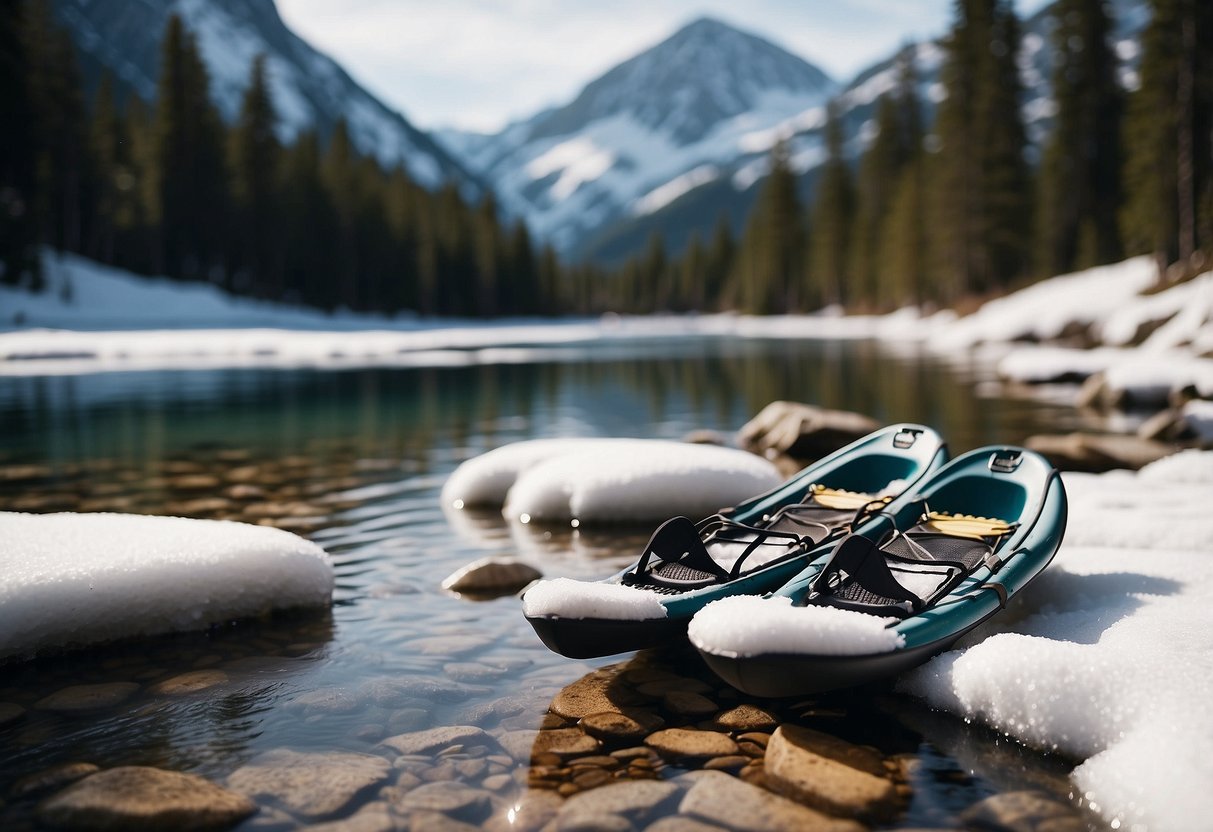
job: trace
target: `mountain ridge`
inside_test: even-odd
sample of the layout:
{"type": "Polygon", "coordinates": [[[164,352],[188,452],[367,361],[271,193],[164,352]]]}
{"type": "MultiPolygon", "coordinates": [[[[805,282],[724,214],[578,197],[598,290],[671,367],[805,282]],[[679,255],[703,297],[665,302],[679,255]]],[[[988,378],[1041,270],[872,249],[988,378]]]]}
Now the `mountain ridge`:
{"type": "Polygon", "coordinates": [[[361,86],[338,63],[293,33],[281,18],[273,0],[140,0],[53,0],[55,15],[70,31],[87,76],[96,76],[108,69],[118,82],[149,102],[155,97],[162,38],[169,15],[177,14],[196,38],[211,79],[211,94],[226,121],[235,120],[254,56],[264,52],[275,107],[279,115],[279,136],[287,141],[304,129],[313,128],[326,135],[341,117],[347,121],[351,139],[360,152],[376,157],[385,167],[402,163],[413,179],[432,189],[452,179],[470,196],[483,190],[480,181],[443,146],[361,86]]]}

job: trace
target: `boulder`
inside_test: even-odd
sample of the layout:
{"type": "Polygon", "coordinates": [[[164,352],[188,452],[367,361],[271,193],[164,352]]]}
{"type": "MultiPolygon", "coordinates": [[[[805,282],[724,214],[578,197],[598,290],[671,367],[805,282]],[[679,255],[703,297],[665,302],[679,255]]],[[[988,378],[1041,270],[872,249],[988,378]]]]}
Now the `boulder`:
{"type": "Polygon", "coordinates": [[[822,457],[879,428],[881,424],[870,417],[857,413],[825,409],[810,405],[784,401],[776,401],[769,404],[757,415],[742,427],[738,434],[738,441],[741,447],[762,455],[787,455],[797,459],[810,460],[822,457]]]}
{"type": "Polygon", "coordinates": [[[88,776],[42,803],[37,810],[38,820],[47,826],[83,830],[215,830],[227,829],[257,811],[256,805],[244,796],[225,789],[199,776],[147,767],[127,766],[102,771],[88,776]]]}
{"type": "Polygon", "coordinates": [[[512,594],[520,590],[532,582],[541,578],[543,574],[528,564],[511,557],[491,556],[475,561],[455,571],[442,582],[442,588],[453,592],[475,596],[490,597],[512,594]]]}
{"type": "Polygon", "coordinates": [[[1075,432],[1064,435],[1033,435],[1024,442],[1026,447],[1043,455],[1059,469],[1064,471],[1101,472],[1116,469],[1138,470],[1148,464],[1177,451],[1177,446],[1134,436],[1075,432]]]}

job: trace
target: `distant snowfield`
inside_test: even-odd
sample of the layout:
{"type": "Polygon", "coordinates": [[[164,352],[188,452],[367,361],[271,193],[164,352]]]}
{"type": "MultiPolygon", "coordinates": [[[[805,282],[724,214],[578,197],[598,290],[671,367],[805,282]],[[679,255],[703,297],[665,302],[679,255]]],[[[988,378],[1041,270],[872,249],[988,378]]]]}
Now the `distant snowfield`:
{"type": "Polygon", "coordinates": [[[752,339],[862,339],[918,344],[943,356],[989,360],[1003,378],[1022,381],[1078,380],[1102,371],[1110,388],[1126,390],[1144,402],[1162,402],[1172,391],[1193,388],[1203,397],[1213,397],[1213,351],[1213,272],[1153,294],[1143,294],[1154,282],[1154,265],[1144,257],[1046,280],[986,304],[974,314],[959,319],[949,310],[926,316],[912,307],[882,316],[845,316],[832,309],[809,315],[755,317],[736,314],[621,316],[573,319],[437,320],[406,316],[394,318],[342,312],[332,314],[230,296],[213,286],[139,277],[71,255],[47,255],[48,291],[39,295],[0,286],[0,327],[15,327],[0,334],[0,375],[43,375],[162,369],[213,369],[233,367],[277,367],[444,366],[533,362],[585,354],[584,347],[692,337],[728,337],[752,339]],[[1029,342],[1049,341],[1080,328],[1102,345],[1097,349],[1074,349],[1029,342]]]}
{"type": "Polygon", "coordinates": [[[334,580],[331,562],[321,547],[283,530],[234,522],[115,514],[32,514],[0,512],[0,646],[0,659],[29,656],[44,649],[80,646],[122,638],[204,629],[213,624],[266,613],[271,610],[329,605],[334,580]]]}
{"type": "Polygon", "coordinates": [[[936,658],[900,681],[902,689],[963,717],[977,719],[1036,748],[1060,752],[1082,761],[1071,774],[1077,792],[1092,810],[1120,829],[1193,830],[1207,828],[1213,809],[1213,757],[1207,752],[1213,725],[1213,517],[1204,507],[1213,502],[1213,452],[1185,451],[1132,473],[1117,471],[1101,475],[1064,474],[1071,515],[1064,543],[1053,564],[1000,615],[962,640],[960,648],[936,658]]]}

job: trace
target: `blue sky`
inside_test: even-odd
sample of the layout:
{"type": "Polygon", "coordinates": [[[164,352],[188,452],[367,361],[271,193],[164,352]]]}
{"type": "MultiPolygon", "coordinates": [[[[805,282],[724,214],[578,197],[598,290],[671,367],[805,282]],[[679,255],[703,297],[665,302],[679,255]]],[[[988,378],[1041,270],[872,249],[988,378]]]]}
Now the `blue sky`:
{"type": "MultiPolygon", "coordinates": [[[[580,0],[343,0],[277,0],[281,15],[295,32],[342,63],[358,80],[420,126],[496,130],[510,120],[571,99],[584,84],[617,63],[664,39],[682,25],[705,14],[716,17],[773,41],[844,81],[906,40],[935,36],[947,29],[952,0],[746,0],[580,0]]],[[[1018,0],[1021,14],[1039,9],[1046,0],[1018,0]]]]}

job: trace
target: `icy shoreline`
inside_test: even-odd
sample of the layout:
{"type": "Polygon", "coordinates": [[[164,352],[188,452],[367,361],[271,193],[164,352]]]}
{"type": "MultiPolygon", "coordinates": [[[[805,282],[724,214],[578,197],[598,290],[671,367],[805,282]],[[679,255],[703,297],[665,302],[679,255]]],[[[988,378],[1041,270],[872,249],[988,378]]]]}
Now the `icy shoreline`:
{"type": "Polygon", "coordinates": [[[1158,405],[1180,391],[1213,399],[1213,292],[1213,272],[1159,290],[1154,287],[1154,264],[1145,256],[1046,280],[992,301],[962,319],[947,310],[929,315],[911,307],[880,316],[844,315],[833,309],[813,314],[759,317],[727,313],[485,321],[427,320],[414,317],[389,318],[340,312],[335,315],[228,296],[215,287],[141,278],[73,256],[55,257],[50,291],[39,296],[0,287],[0,326],[19,319],[32,328],[0,332],[0,376],[35,376],[168,369],[279,368],[342,368],[376,366],[451,366],[520,363],[584,356],[590,347],[639,345],[646,342],[693,338],[841,340],[858,339],[917,344],[941,356],[982,359],[1004,379],[1023,382],[1078,381],[1101,372],[1107,389],[1141,404],[1158,405]],[[72,287],[70,303],[55,293],[56,281],[72,287]],[[1084,349],[1063,345],[1078,338],[1095,348],[1084,349]]]}

